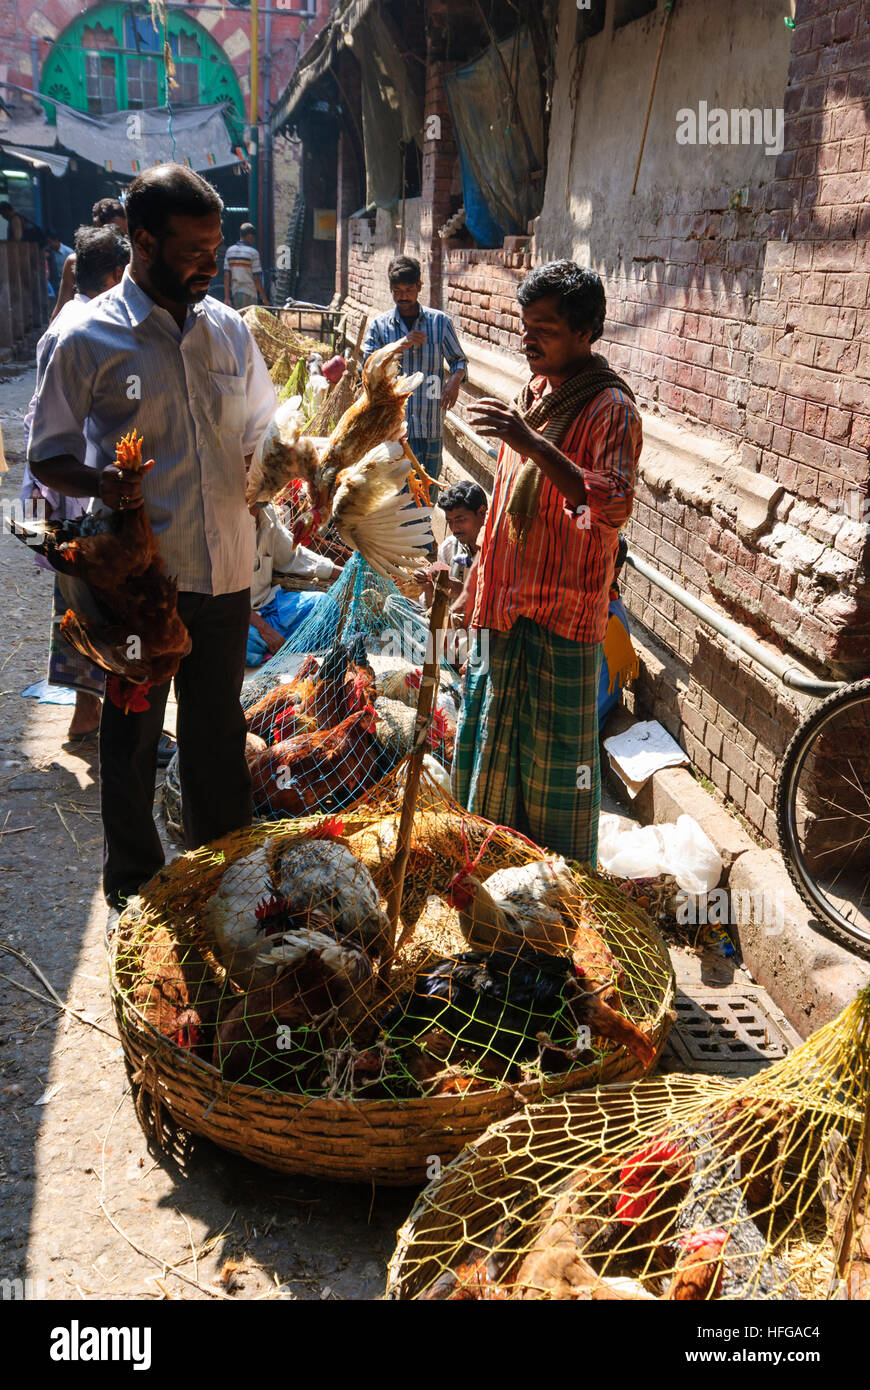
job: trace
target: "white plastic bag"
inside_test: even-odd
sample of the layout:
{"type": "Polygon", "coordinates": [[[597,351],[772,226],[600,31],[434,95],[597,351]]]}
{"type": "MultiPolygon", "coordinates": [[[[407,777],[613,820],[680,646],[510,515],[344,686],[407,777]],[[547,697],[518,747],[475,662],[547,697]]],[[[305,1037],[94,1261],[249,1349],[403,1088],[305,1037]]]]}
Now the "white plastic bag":
{"type": "Polygon", "coordinates": [[[670,873],[675,877],[680,888],[689,894],[707,894],[719,884],[723,866],[721,857],[707,835],[693,818],[685,814],[679,817],[675,826],[669,825],[661,828],[667,831],[666,842],[670,873]]]}
{"type": "Polygon", "coordinates": [[[697,895],[710,892],[718,884],[722,871],[722,860],[715,847],[695,820],[687,815],[681,815],[676,824],[666,823],[660,825],[624,827],[620,817],[605,813],[599,819],[598,862],[604,870],[620,877],[634,879],[672,875],[683,892],[697,895]]]}
{"type": "Polygon", "coordinates": [[[655,877],[667,871],[662,867],[665,860],[665,848],[661,828],[656,826],[624,828],[620,825],[621,817],[605,813],[599,818],[598,862],[606,871],[623,878],[638,878],[655,877]]]}

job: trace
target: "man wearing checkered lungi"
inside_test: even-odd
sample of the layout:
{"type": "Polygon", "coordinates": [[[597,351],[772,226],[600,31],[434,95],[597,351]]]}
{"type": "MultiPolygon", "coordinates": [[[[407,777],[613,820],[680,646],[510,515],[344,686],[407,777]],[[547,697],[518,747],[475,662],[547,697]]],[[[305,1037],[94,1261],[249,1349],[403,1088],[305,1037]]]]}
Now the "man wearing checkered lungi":
{"type": "Polygon", "coordinates": [[[603,286],[596,272],[562,260],[534,269],[519,288],[524,352],[534,375],[513,406],[485,397],[470,407],[479,433],[502,440],[491,505],[469,585],[455,607],[474,631],[453,766],[454,793],[469,810],[521,831],[553,851],[595,866],[600,792],[597,704],[600,665],[619,530],[631,513],[636,466],[642,442],[640,417],[630,388],[590,346],[602,335],[606,310],[603,286]]]}

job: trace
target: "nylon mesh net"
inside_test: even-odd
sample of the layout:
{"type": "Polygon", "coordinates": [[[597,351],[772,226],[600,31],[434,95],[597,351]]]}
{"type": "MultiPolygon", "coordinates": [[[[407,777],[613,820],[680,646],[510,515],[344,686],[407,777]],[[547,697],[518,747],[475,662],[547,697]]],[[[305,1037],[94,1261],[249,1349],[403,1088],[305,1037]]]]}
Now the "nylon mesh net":
{"type": "MultiPolygon", "coordinates": [[[[424,611],[355,553],[329,591],[318,596],[311,612],[276,656],[247,683],[242,697],[249,731],[248,760],[253,779],[255,814],[260,817],[341,811],[362,802],[414,747],[417,699],[430,639],[424,611]]],[[[459,702],[458,677],[446,659],[441,660],[441,687],[424,737],[430,760],[429,771],[448,790],[459,702]]]]}
{"type": "Polygon", "coordinates": [[[841,1015],[790,1055],[741,1084],[700,1076],[675,1075],[540,1105],[495,1126],[466,1150],[424,1191],[402,1233],[391,1268],[389,1297],[408,1299],[773,1299],[870,1298],[870,1228],[867,1193],[868,1150],[867,1107],[870,1084],[870,991],[868,986],[841,1015]]]}
{"type": "Polygon", "coordinates": [[[253,1087],[302,1095],[396,1100],[506,1088],[559,1076],[585,1084],[613,1074],[637,1075],[650,1065],[668,1026],[672,979],[667,953],[644,913],[605,881],[553,858],[521,836],[462,812],[424,772],[395,934],[386,915],[399,830],[400,769],[379,785],[372,803],[342,816],[261,824],[176,860],[158,875],[124,913],[116,956],[116,978],[129,1026],[148,1031],[152,1046],[172,1049],[241,1092],[253,1087]]]}

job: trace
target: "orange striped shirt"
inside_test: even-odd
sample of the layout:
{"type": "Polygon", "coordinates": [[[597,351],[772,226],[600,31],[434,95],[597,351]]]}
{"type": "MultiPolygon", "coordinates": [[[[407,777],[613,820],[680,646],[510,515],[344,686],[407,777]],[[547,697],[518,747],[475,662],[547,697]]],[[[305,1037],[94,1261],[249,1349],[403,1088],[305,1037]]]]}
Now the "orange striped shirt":
{"type": "MultiPolygon", "coordinates": [[[[604,640],[608,619],[608,602],[618,544],[618,531],[630,516],[633,503],[635,472],[642,445],[641,417],[636,407],[624,393],[611,387],[582,408],[559,447],[583,472],[588,503],[576,513],[549,480],[542,476],[538,512],[519,541],[512,540],[506,508],[514,481],[524,459],[504,444],[498,458],[493,496],[481,540],[481,557],[472,627],[507,631],[522,616],[559,635],[578,642],[595,643],[604,640]]],[[[539,399],[548,383],[541,376],[532,380],[532,393],[539,399]]]]}

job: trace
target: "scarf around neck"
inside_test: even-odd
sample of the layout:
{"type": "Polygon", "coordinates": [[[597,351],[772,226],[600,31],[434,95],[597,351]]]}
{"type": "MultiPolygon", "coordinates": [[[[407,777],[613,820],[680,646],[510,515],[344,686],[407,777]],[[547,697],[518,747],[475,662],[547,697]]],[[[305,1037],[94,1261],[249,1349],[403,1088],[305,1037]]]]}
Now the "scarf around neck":
{"type": "MultiPolygon", "coordinates": [[[[612,369],[601,354],[594,353],[584,367],[571,378],[536,401],[530,381],[518,395],[515,402],[527,423],[558,447],[581,410],[606,390],[617,388],[635,402],[634,393],[622,377],[612,369]]],[[[542,476],[538,465],[527,459],[517,474],[506,507],[513,540],[522,538],[539,510],[539,498],[542,476]]]]}

